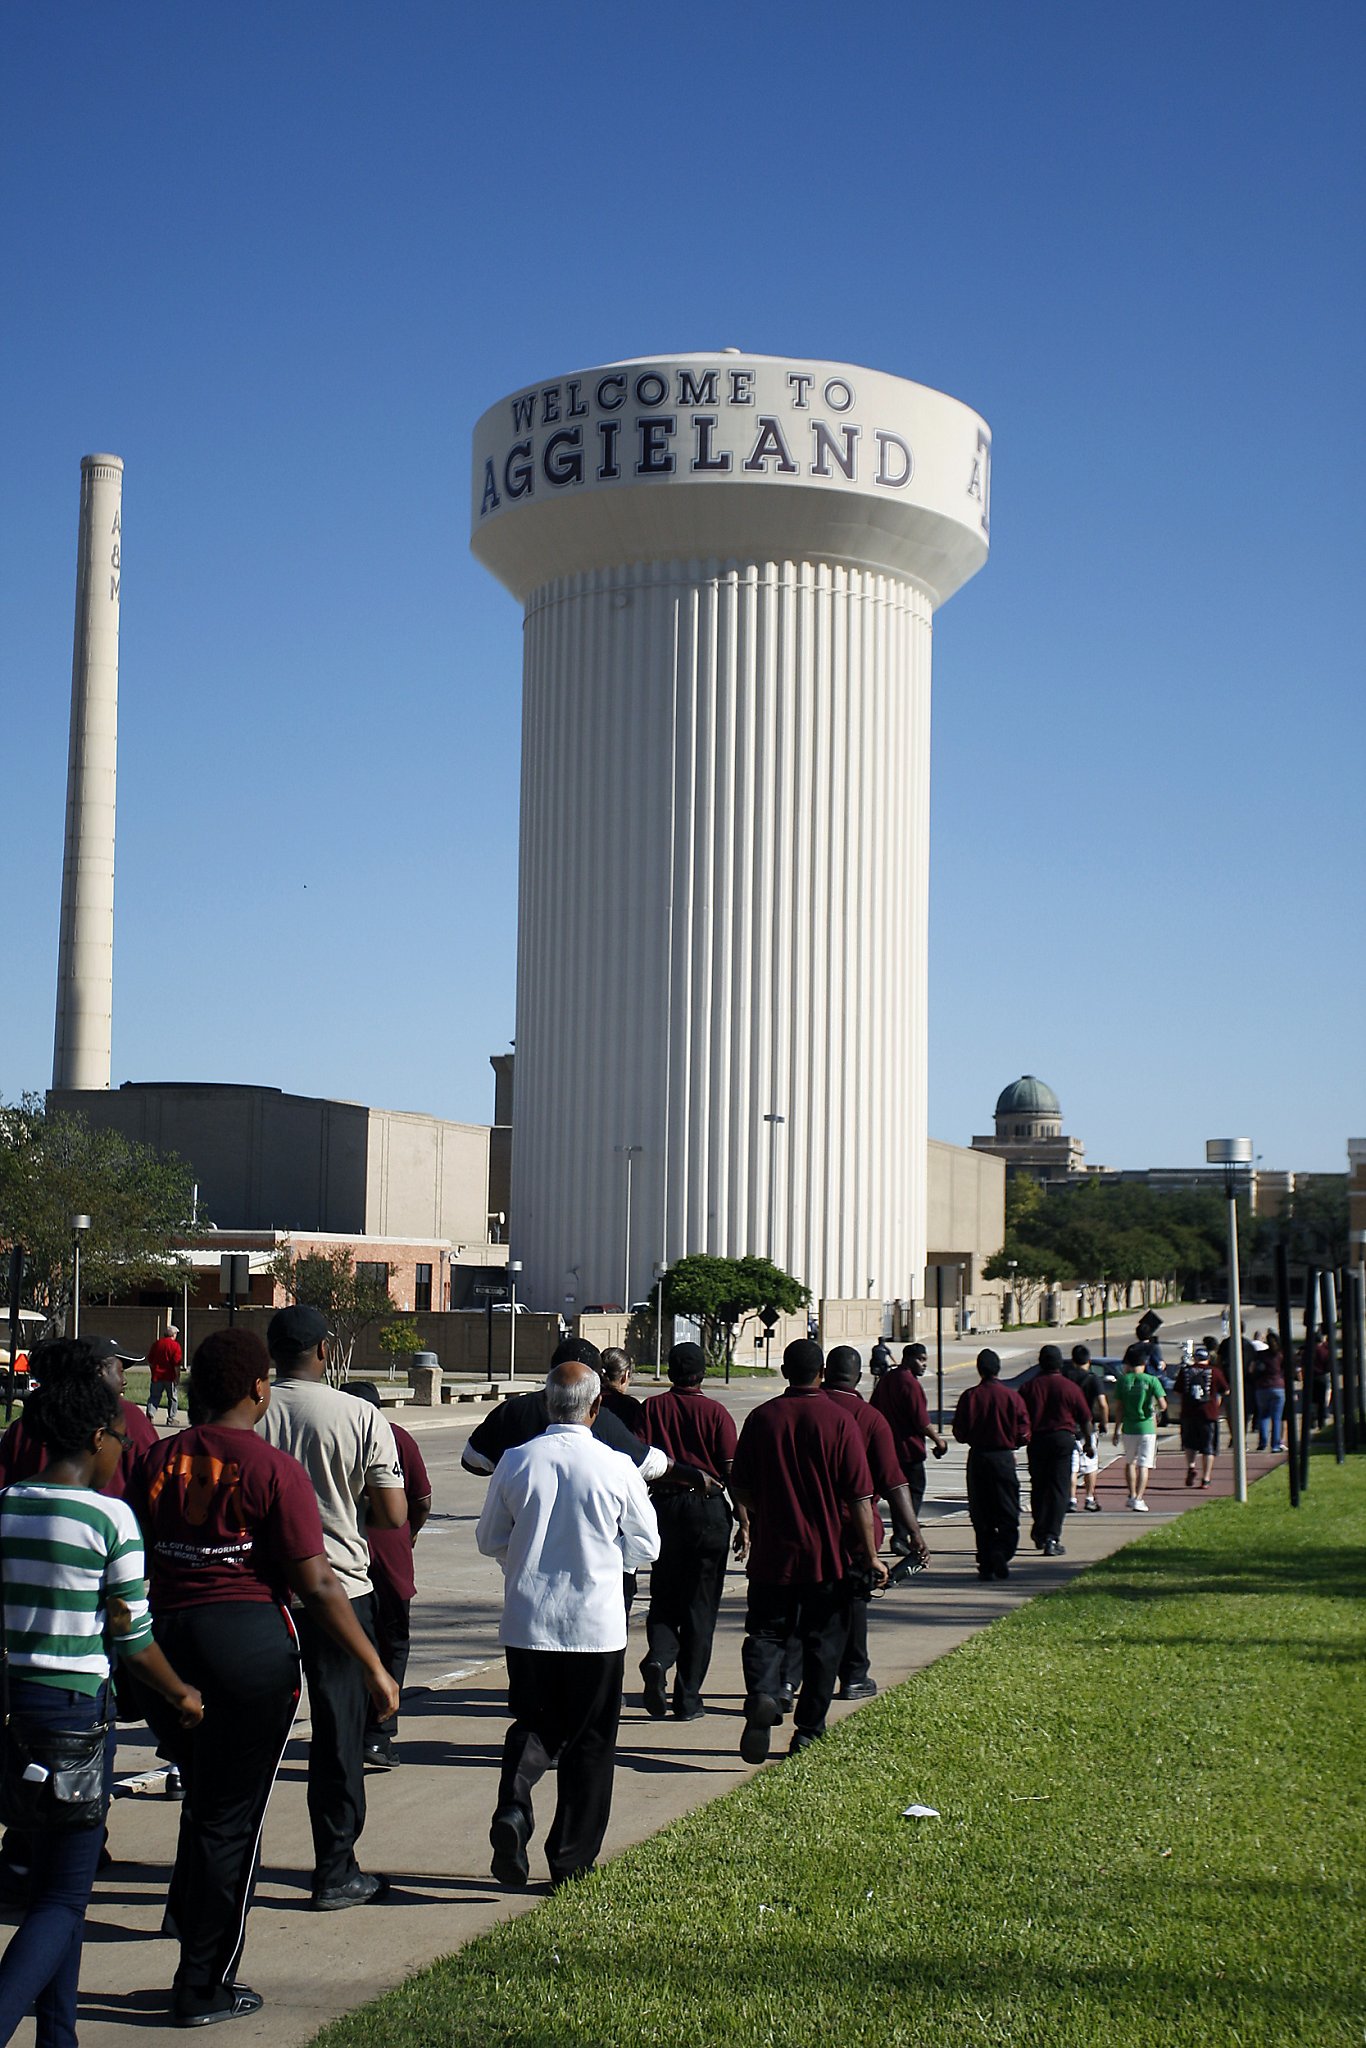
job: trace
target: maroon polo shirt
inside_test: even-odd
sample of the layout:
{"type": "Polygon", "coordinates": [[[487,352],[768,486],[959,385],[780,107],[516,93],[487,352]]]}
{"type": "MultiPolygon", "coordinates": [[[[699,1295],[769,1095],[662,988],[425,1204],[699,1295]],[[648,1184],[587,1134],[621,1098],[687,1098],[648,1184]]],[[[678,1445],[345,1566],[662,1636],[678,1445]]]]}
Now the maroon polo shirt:
{"type": "Polygon", "coordinates": [[[1069,1432],[1088,1438],[1093,1434],[1093,1424],[1090,1407],[1080,1389],[1060,1370],[1041,1372],[1019,1392],[1029,1416],[1031,1435],[1037,1436],[1052,1432],[1069,1432]]]}
{"type": "Polygon", "coordinates": [[[983,1381],[965,1391],[957,1403],[953,1425],[954,1437],[973,1449],[987,1451],[1014,1450],[1028,1442],[1030,1435],[1029,1415],[1018,1392],[995,1378],[983,1381]]]}
{"type": "Polygon", "coordinates": [[[843,1513],[875,1490],[861,1433],[856,1422],[818,1387],[790,1389],[751,1412],[740,1433],[732,1471],[732,1486],[752,1503],[748,1577],[761,1583],[813,1585],[844,1577],[843,1513]]]}
{"type": "MultiPolygon", "coordinates": [[[[891,1427],[886,1418],[854,1390],[826,1387],[826,1396],[851,1417],[862,1435],[876,1496],[889,1498],[893,1488],[908,1483],[899,1460],[891,1427]]],[[[848,1555],[862,1559],[862,1548],[853,1534],[851,1523],[846,1523],[846,1546],[848,1555]]],[[[876,1545],[880,1548],[885,1531],[874,1501],[873,1516],[876,1545]]]]}
{"type": "MultiPolygon", "coordinates": [[[[22,1415],[13,1421],[0,1440],[0,1487],[35,1476],[45,1468],[50,1455],[33,1427],[22,1415]]],[[[141,1455],[160,1441],[157,1430],[139,1407],[120,1396],[122,1409],[121,1428],[127,1440],[114,1473],[103,1491],[107,1497],[123,1498],[126,1494],[132,1474],[141,1455]]]]}
{"type": "MultiPolygon", "coordinates": [[[[413,1555],[414,1540],[409,1521],[393,1529],[366,1526],[366,1536],[373,1576],[383,1580],[399,1600],[407,1602],[413,1599],[416,1589],[413,1555]]],[[[406,1496],[411,1508],[414,1503],[430,1499],[432,1490],[430,1479],[417,1444],[411,1434],[397,1424],[392,1424],[406,1496]]]]}
{"type": "Polygon", "coordinates": [[[610,1386],[604,1380],[602,1388],[602,1405],[619,1419],[637,1439],[643,1440],[643,1421],[645,1404],[630,1394],[610,1386]]]}
{"type": "Polygon", "coordinates": [[[732,1415],[721,1403],[703,1393],[700,1387],[675,1387],[644,1402],[642,1437],[646,1445],[662,1450],[675,1463],[691,1464],[723,1483],[737,1447],[737,1429],[732,1415]]]}
{"type": "Polygon", "coordinates": [[[145,1533],[152,1609],[157,1614],[221,1603],[289,1603],[288,1565],[326,1555],[318,1501],[307,1473],[297,1461],[248,1430],[205,1423],[157,1442],[139,1463],[127,1497],[145,1533]]]}
{"type": "Polygon", "coordinates": [[[926,1458],[926,1434],[929,1420],[927,1400],[920,1379],[908,1365],[902,1365],[885,1375],[872,1391],[870,1406],[887,1420],[891,1428],[900,1462],[924,1462],[926,1458]]]}

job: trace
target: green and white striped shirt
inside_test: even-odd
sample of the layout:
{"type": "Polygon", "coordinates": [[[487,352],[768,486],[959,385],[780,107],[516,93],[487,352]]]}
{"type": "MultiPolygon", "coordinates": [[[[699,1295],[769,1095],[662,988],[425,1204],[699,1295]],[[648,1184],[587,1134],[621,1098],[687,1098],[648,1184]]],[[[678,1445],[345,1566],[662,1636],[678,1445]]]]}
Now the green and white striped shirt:
{"type": "Polygon", "coordinates": [[[106,1630],[121,1654],[135,1654],[152,1643],[142,1538],[128,1503],[86,1489],[45,1482],[41,1477],[12,1484],[0,1497],[0,1567],[3,1571],[5,1645],[13,1675],[95,1695],[111,1673],[106,1630]]]}

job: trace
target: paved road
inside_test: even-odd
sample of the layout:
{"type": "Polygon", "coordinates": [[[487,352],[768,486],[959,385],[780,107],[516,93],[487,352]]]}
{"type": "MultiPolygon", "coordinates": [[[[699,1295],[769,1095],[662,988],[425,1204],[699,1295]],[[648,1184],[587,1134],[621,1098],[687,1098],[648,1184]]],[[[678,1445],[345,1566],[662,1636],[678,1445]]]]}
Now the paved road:
{"type": "MultiPolygon", "coordinates": [[[[364,1865],[393,1874],[394,1896],[385,1906],[321,1917],[306,1910],[310,1853],[303,1789],[304,1743],[292,1743],[267,1822],[262,1875],[241,1976],[268,2000],[258,2019],[233,2024],[233,2048],[259,2043],[284,2048],[307,2042],[326,2020],[361,2003],[544,1894],[504,1894],[488,1876],[487,1829],[506,1719],[501,1658],[495,1648],[500,1576],[474,1553],[472,1534],[485,1486],[459,1470],[459,1453],[474,1417],[445,1414],[415,1424],[434,1482],[436,1513],[419,1543],[416,1636],[397,1772],[370,1780],[370,1818],[361,1851],[364,1865]]],[[[1009,1582],[987,1585],[976,1578],[964,1499],[962,1452],[930,1466],[933,1567],[922,1579],[874,1604],[870,1630],[874,1670],[884,1686],[907,1677],[1038,1592],[1054,1587],[1155,1524],[1210,1497],[1183,1489],[1184,1462],[1173,1447],[1161,1452],[1146,1519],[1124,1513],[1122,1476],[1114,1465],[1100,1483],[1106,1514],[1069,1518],[1065,1559],[1020,1558],[1009,1582]]],[[[175,1951],[158,1930],[179,1808],[146,1789],[117,1801],[110,1820],[116,1865],[96,1885],[82,1977],[82,2048],[136,2048],[163,2019],[175,1951]]],[[[738,1756],[743,1689],[739,1668],[744,1579],[733,1567],[727,1580],[704,1721],[654,1723],[636,1705],[635,1666],[643,1650],[642,1606],[638,1603],[628,1653],[628,1687],[608,1855],[619,1851],[751,1775],[738,1756]]],[[[935,1787],[918,1782],[912,1758],[901,1758],[889,1770],[888,1798],[933,1802],[935,1787]]],[[[131,1784],[155,1769],[155,1758],[132,1730],[120,1746],[120,1770],[131,1784]]],[[[734,1382],[727,1398],[739,1416],[776,1391],[769,1380],[734,1382]]],[[[957,1347],[946,1385],[948,1407],[971,1375],[972,1346],[957,1347]]],[[[1011,1371],[1035,1355],[1039,1333],[998,1344],[1011,1371]]],[[[1171,1323],[1172,1335],[1200,1334],[1206,1315],[1171,1323]]],[[[1230,1488],[1229,1460],[1224,1457],[1216,1493],[1230,1488]]],[[[1284,1460],[1251,1459],[1253,1476],[1284,1460]]],[[[533,1844],[533,1879],[545,1874],[533,1844]]],[[[29,2022],[15,2040],[32,2042],[29,2022]]]]}

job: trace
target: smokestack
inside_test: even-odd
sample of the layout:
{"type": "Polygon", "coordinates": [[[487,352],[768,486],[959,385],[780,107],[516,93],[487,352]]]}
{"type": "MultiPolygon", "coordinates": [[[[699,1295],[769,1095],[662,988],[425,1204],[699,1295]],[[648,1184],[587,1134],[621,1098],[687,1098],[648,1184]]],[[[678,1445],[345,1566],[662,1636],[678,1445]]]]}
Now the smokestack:
{"type": "Polygon", "coordinates": [[[120,613],[122,459],[112,455],[87,455],[82,462],[65,839],[53,1078],[53,1089],[108,1089],[111,1079],[113,902],[119,617],[120,613]]]}

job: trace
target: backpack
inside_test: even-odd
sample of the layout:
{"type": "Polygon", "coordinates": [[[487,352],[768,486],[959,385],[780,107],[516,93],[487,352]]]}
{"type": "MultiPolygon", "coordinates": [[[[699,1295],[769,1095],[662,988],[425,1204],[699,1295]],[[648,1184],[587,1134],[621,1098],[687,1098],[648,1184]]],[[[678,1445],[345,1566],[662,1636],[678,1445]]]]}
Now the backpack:
{"type": "Polygon", "coordinates": [[[1211,1394],[1212,1376],[1210,1365],[1208,1361],[1202,1364],[1192,1364],[1185,1369],[1185,1395],[1193,1403],[1202,1405],[1208,1403],[1211,1394]]]}

